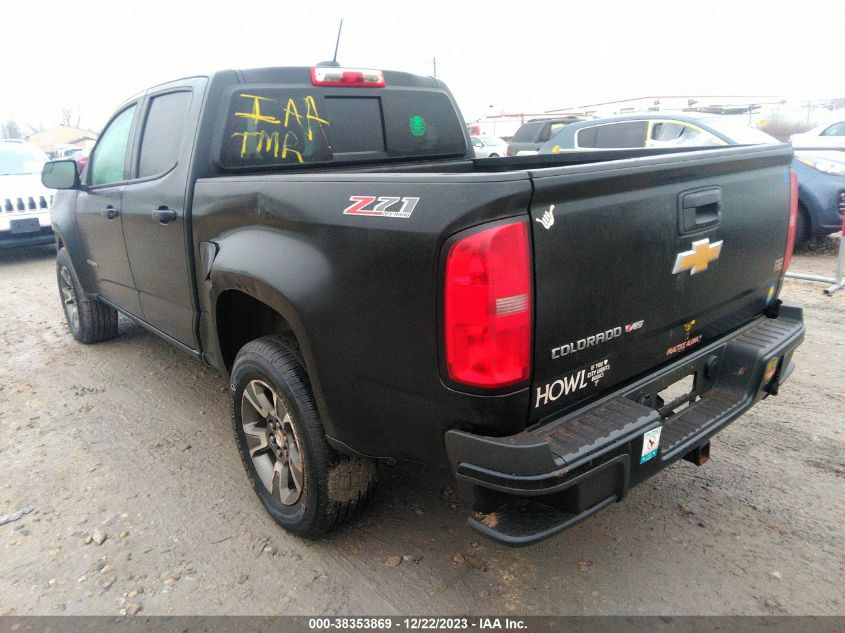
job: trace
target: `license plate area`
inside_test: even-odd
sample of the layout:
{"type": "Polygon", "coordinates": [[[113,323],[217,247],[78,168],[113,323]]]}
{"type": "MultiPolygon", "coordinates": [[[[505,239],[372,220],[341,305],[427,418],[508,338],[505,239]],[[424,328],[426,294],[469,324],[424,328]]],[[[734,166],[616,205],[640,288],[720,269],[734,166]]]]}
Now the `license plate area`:
{"type": "Polygon", "coordinates": [[[724,347],[717,351],[679,366],[627,396],[639,403],[656,410],[664,420],[676,415],[699,400],[715,383],[724,347]]]}
{"type": "Polygon", "coordinates": [[[695,393],[697,374],[691,373],[681,378],[656,394],[656,407],[664,419],[670,416],[678,413],[696,401],[700,396],[695,393]]]}
{"type": "Polygon", "coordinates": [[[41,230],[40,223],[38,218],[23,218],[19,219],[14,219],[10,220],[10,230],[12,234],[18,234],[38,232],[41,230]]]}

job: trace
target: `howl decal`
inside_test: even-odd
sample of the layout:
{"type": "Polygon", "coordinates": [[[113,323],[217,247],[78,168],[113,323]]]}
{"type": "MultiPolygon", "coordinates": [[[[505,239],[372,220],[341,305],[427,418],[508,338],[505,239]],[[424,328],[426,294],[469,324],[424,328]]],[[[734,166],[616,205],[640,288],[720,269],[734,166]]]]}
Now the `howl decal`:
{"type": "Polygon", "coordinates": [[[353,195],[348,199],[352,203],[342,213],[346,215],[355,215],[385,217],[404,218],[410,217],[416,205],[419,201],[419,197],[401,197],[387,196],[377,197],[373,196],[353,195]],[[401,201],[402,205],[396,210],[390,210],[396,203],[401,201]]]}
{"type": "Polygon", "coordinates": [[[536,218],[536,222],[540,223],[546,230],[550,229],[554,224],[554,211],[555,205],[550,205],[549,209],[539,218],[536,218]]]}
{"type": "Polygon", "coordinates": [[[707,269],[710,263],[718,259],[720,255],[723,243],[722,240],[711,244],[709,238],[692,242],[691,246],[691,250],[682,252],[677,255],[672,273],[676,274],[690,269],[690,275],[694,275],[707,269]]]}
{"type": "Polygon", "coordinates": [[[587,379],[593,382],[594,386],[598,386],[599,383],[610,370],[610,366],[609,359],[605,359],[596,363],[592,364],[587,374],[587,379]]]}
{"type": "Polygon", "coordinates": [[[643,444],[641,456],[639,463],[642,464],[648,461],[656,456],[659,448],[659,443],[662,427],[659,426],[644,433],[643,438],[643,444]]]}
{"type": "Polygon", "coordinates": [[[574,371],[563,377],[536,389],[535,409],[554,401],[562,397],[574,394],[590,387],[596,388],[608,373],[611,366],[608,358],[574,371]]]}
{"type": "Polygon", "coordinates": [[[779,272],[783,270],[784,260],[783,256],[779,258],[774,261],[773,270],[775,272],[779,272]]]}

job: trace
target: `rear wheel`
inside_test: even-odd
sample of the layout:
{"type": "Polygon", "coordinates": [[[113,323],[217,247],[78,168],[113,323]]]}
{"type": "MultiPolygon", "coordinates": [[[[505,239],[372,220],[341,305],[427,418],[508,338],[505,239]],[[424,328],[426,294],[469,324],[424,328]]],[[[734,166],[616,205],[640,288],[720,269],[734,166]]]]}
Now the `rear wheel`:
{"type": "Polygon", "coordinates": [[[116,336],[118,332],[118,314],[116,310],[100,301],[95,297],[86,296],[81,290],[66,248],[62,247],[58,252],[56,265],[57,279],[64,311],[69,328],[72,334],[77,341],[88,344],[102,341],[116,336]]]}
{"type": "Polygon", "coordinates": [[[269,336],[248,343],[238,353],[231,374],[233,423],[236,439],[250,483],[267,511],[276,522],[289,531],[307,537],[317,537],[348,520],[366,500],[374,487],[376,471],[373,460],[338,454],[327,442],[308,378],[293,337],[269,336]]]}

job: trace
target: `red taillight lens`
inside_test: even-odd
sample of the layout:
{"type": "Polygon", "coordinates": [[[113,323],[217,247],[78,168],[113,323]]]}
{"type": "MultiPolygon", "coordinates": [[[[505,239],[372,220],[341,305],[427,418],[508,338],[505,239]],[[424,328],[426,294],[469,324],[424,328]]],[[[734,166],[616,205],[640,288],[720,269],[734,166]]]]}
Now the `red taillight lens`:
{"type": "Polygon", "coordinates": [[[790,170],[790,200],[787,241],[784,258],[783,273],[785,274],[789,267],[793,254],[797,227],[798,213],[798,198],[799,200],[797,175],[794,171],[790,170]]]}
{"type": "Polygon", "coordinates": [[[448,375],[453,381],[484,388],[498,388],[526,381],[529,377],[531,340],[531,270],[527,221],[501,225],[478,232],[457,241],[450,249],[447,256],[445,280],[445,346],[448,375]]]}
{"type": "Polygon", "coordinates": [[[316,86],[357,87],[366,87],[379,88],[386,86],[383,72],[379,70],[361,69],[352,69],[332,67],[313,67],[311,71],[312,84],[316,86]]]}

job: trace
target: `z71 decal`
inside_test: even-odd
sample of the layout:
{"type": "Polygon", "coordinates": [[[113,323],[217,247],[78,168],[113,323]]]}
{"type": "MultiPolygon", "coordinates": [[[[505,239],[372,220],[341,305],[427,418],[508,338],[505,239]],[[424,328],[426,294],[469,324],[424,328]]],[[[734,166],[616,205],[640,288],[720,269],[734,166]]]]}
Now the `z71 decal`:
{"type": "Polygon", "coordinates": [[[410,217],[415,207],[419,200],[417,197],[402,197],[384,196],[380,197],[370,196],[353,195],[348,199],[352,203],[342,213],[346,215],[354,215],[405,218],[410,217]],[[390,209],[401,201],[401,206],[397,209],[390,209]]]}

